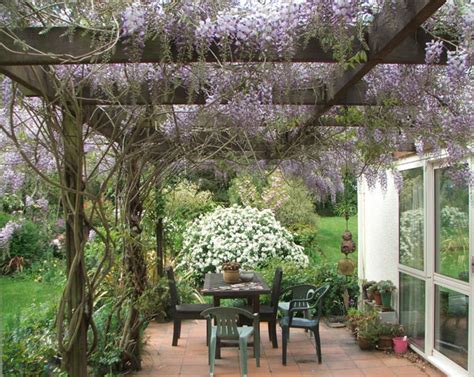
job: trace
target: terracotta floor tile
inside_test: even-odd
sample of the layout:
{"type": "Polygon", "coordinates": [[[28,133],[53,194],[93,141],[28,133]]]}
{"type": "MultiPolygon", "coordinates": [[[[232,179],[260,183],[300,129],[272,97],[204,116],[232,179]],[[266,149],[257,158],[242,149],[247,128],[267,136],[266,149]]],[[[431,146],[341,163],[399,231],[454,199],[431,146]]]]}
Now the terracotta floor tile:
{"type": "Polygon", "coordinates": [[[428,375],[421,370],[421,369],[416,366],[412,365],[406,365],[408,366],[393,367],[391,368],[394,373],[398,376],[410,376],[421,375],[426,376],[428,375]]]}
{"type": "Polygon", "coordinates": [[[379,368],[373,368],[363,369],[361,370],[363,373],[365,377],[391,377],[395,376],[395,375],[391,369],[387,367],[381,367],[379,368]]]}
{"type": "Polygon", "coordinates": [[[332,377],[364,377],[364,374],[358,369],[341,369],[337,370],[331,370],[332,377]]]}
{"type": "Polygon", "coordinates": [[[380,368],[385,366],[385,364],[379,359],[374,359],[368,359],[358,360],[354,360],[354,362],[357,366],[357,367],[361,369],[376,368],[380,368]]]}
{"type": "Polygon", "coordinates": [[[382,361],[386,366],[391,367],[399,367],[403,366],[410,365],[410,361],[406,360],[406,359],[394,357],[392,358],[386,357],[388,358],[383,358],[382,361]]]}
{"type": "Polygon", "coordinates": [[[342,369],[355,369],[358,367],[357,366],[354,361],[350,360],[342,360],[338,361],[332,361],[325,363],[327,364],[329,369],[331,370],[342,369]]]}

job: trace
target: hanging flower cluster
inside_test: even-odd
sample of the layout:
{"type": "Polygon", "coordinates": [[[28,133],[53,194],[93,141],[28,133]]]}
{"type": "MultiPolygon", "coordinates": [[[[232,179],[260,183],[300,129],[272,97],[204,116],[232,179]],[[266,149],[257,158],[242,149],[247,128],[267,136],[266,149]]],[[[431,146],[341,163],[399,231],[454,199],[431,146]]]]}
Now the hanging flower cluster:
{"type": "Polygon", "coordinates": [[[234,206],[229,208],[220,208],[195,220],[184,234],[181,267],[193,274],[195,278],[200,279],[208,272],[220,271],[224,261],[235,261],[247,266],[262,266],[272,258],[280,258],[305,267],[308,263],[308,258],[304,253],[302,247],[295,244],[292,235],[277,221],[270,210],[261,211],[255,208],[234,206]]]}

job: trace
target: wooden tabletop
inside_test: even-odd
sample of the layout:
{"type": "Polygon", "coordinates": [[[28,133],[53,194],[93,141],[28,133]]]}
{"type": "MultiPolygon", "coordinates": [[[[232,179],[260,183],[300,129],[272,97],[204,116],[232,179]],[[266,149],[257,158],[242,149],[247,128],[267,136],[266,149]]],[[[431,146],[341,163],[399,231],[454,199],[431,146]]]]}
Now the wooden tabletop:
{"type": "Polygon", "coordinates": [[[256,296],[263,294],[268,294],[272,291],[270,289],[260,274],[256,273],[255,272],[252,281],[248,282],[243,282],[235,284],[228,284],[224,282],[223,275],[222,273],[209,273],[205,275],[204,287],[201,293],[204,295],[219,297],[231,297],[229,298],[256,296]]]}

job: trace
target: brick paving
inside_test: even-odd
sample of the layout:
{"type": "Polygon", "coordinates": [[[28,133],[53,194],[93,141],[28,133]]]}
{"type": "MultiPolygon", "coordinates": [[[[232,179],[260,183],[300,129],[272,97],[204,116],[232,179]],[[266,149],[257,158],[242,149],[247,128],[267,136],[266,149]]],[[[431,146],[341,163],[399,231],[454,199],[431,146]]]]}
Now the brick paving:
{"type": "MultiPolygon", "coordinates": [[[[257,369],[251,348],[249,349],[248,372],[250,377],[304,377],[308,376],[329,377],[379,377],[402,376],[412,377],[429,376],[445,376],[436,369],[428,367],[424,370],[406,359],[396,355],[375,351],[361,351],[347,329],[337,329],[321,324],[322,364],[317,364],[313,338],[302,330],[291,328],[291,337],[288,347],[288,359],[287,366],[281,365],[281,333],[279,332],[279,349],[273,349],[269,341],[265,323],[262,323],[262,348],[261,365],[257,369]]],[[[171,347],[172,323],[157,324],[152,322],[145,332],[146,342],[143,360],[143,369],[133,376],[149,377],[153,376],[166,377],[188,376],[199,377],[209,376],[209,372],[204,321],[184,321],[178,347],[171,347]]],[[[215,377],[240,377],[238,348],[222,348],[222,358],[216,360],[215,377]]]]}

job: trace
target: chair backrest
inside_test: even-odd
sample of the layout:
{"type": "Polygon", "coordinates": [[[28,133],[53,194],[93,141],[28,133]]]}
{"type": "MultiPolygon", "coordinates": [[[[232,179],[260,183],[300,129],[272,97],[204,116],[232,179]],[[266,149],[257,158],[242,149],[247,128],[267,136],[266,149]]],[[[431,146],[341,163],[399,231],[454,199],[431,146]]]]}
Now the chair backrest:
{"type": "Polygon", "coordinates": [[[311,311],[316,309],[316,313],[315,317],[319,319],[321,315],[322,311],[322,299],[329,289],[331,285],[327,284],[318,287],[307,284],[296,286],[291,288],[292,295],[292,299],[290,302],[290,317],[292,317],[295,310],[297,311],[298,308],[302,308],[311,311]]]}
{"type": "Polygon", "coordinates": [[[168,280],[169,290],[171,301],[171,306],[172,310],[174,310],[176,306],[180,304],[180,301],[178,292],[175,279],[173,268],[169,265],[166,269],[166,272],[168,280]]]}
{"type": "Polygon", "coordinates": [[[279,266],[275,271],[272,288],[271,293],[271,298],[270,303],[271,307],[273,307],[275,313],[277,312],[278,308],[278,303],[281,292],[282,278],[283,273],[281,268],[279,266]]]}
{"type": "Polygon", "coordinates": [[[324,284],[316,289],[314,292],[312,299],[311,308],[316,308],[316,313],[315,318],[320,319],[322,312],[322,301],[325,295],[328,291],[330,287],[330,285],[328,284],[324,284]]]}
{"type": "Polygon", "coordinates": [[[210,324],[213,318],[214,319],[218,337],[222,339],[239,339],[238,327],[239,317],[241,315],[254,320],[254,329],[257,325],[258,316],[256,313],[255,315],[244,309],[231,307],[214,307],[205,310],[200,314],[204,317],[206,317],[210,324]]]}

